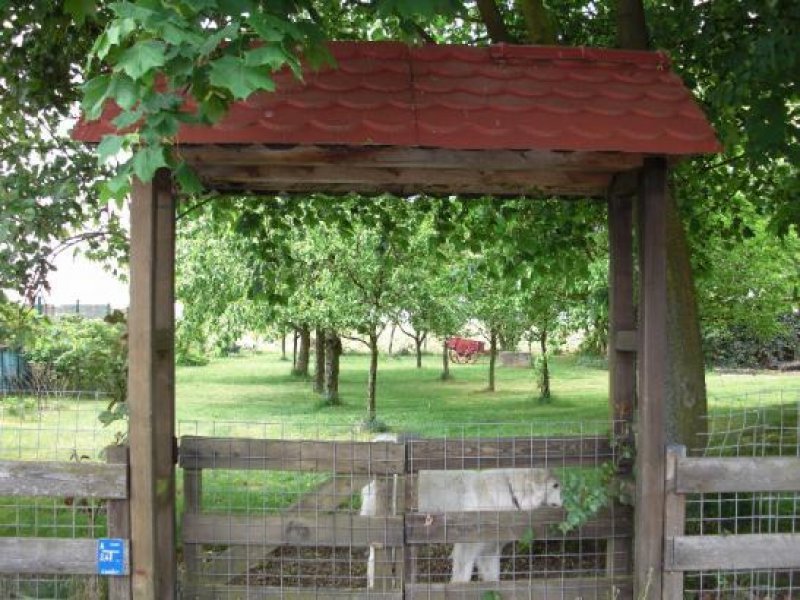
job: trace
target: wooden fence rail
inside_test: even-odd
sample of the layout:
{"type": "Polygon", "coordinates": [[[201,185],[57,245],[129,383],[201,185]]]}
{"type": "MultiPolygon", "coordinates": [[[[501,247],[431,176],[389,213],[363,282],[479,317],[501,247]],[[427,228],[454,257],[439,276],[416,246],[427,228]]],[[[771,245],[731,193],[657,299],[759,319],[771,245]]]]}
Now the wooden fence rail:
{"type": "MultiPolygon", "coordinates": [[[[131,598],[129,567],[130,551],[128,489],[128,451],[127,447],[113,446],[106,449],[108,464],[65,462],[0,461],[0,496],[15,497],[92,498],[106,501],[108,538],[122,539],[122,575],[109,576],[109,600],[127,600],[131,598]]],[[[0,537],[0,574],[39,574],[98,575],[99,540],[87,538],[68,539],[62,538],[0,537]]]]}
{"type": "Polygon", "coordinates": [[[705,571],[755,569],[800,569],[800,534],[685,535],[686,511],[686,495],[692,493],[766,492],[800,492],[800,458],[779,457],[745,458],[729,457],[687,458],[685,446],[670,446],[667,452],[666,479],[663,599],[678,600],[684,597],[683,574],[688,571],[705,571]]]}

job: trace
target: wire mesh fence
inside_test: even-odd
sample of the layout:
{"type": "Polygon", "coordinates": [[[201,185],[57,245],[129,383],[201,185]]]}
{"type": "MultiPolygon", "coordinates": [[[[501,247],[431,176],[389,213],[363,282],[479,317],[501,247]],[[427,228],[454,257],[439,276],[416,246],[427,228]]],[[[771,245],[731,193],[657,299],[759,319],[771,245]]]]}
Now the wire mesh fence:
{"type": "Polygon", "coordinates": [[[540,585],[558,595],[571,588],[584,597],[606,597],[627,580],[631,555],[631,510],[607,494],[607,484],[623,463],[624,451],[609,441],[609,421],[594,423],[571,423],[432,425],[427,430],[401,435],[359,433],[348,427],[290,427],[281,423],[180,422],[184,512],[182,532],[185,566],[183,591],[186,597],[282,596],[312,593],[431,596],[498,591],[540,585]],[[595,502],[583,515],[574,515],[578,497],[595,502]],[[567,526],[565,506],[573,510],[573,526],[567,526]]]}
{"type": "MultiPolygon", "coordinates": [[[[716,400],[708,418],[708,433],[703,447],[696,449],[695,455],[710,457],[800,457],[800,390],[783,390],[749,393],[716,400]]],[[[764,491],[689,494],[686,500],[686,534],[724,536],[767,534],[800,534],[800,490],[764,491]]],[[[783,599],[800,598],[800,570],[784,569],[739,569],[714,571],[694,571],[686,573],[684,580],[685,598],[714,598],[783,599]]],[[[777,546],[770,550],[779,559],[777,546]]]]}
{"type": "MultiPolygon", "coordinates": [[[[124,437],[127,425],[123,420],[105,427],[97,417],[107,409],[108,398],[96,393],[60,391],[34,394],[0,394],[0,460],[9,465],[17,462],[30,463],[50,462],[72,464],[105,463],[103,449],[124,437]]],[[[78,497],[66,494],[47,497],[20,495],[0,496],[0,538],[54,538],[67,539],[98,538],[106,536],[106,502],[100,499],[89,497],[78,497]]],[[[107,597],[107,583],[99,577],[83,575],[59,575],[27,572],[15,574],[0,574],[0,598],[56,598],[93,600],[107,597]]],[[[26,565],[25,571],[34,571],[37,565],[26,565]]]]}

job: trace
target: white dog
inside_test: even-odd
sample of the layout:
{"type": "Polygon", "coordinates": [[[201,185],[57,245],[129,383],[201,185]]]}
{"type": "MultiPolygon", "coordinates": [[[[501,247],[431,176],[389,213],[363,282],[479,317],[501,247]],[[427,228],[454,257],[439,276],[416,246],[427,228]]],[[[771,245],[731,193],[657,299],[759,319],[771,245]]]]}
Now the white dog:
{"type": "MultiPolygon", "coordinates": [[[[479,471],[420,471],[418,478],[418,511],[424,513],[444,513],[451,512],[532,510],[542,506],[558,507],[562,506],[560,482],[546,469],[529,468],[525,469],[491,469],[479,471]]],[[[498,582],[500,574],[500,557],[505,541],[487,542],[458,542],[454,544],[452,556],[453,566],[451,582],[469,582],[476,563],[481,580],[498,582]]],[[[377,483],[373,481],[361,490],[361,516],[375,516],[377,504],[377,483]]],[[[374,549],[370,548],[367,577],[370,589],[374,586],[374,549]]]]}

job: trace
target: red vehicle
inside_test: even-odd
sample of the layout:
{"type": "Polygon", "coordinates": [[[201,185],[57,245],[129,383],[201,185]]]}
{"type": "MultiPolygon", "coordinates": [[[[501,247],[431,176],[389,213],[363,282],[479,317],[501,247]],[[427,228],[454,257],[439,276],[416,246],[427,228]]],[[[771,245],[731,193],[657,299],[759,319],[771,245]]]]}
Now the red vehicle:
{"type": "Polygon", "coordinates": [[[485,353],[485,343],[481,341],[468,339],[457,337],[446,339],[445,345],[448,350],[449,357],[452,362],[463,364],[476,362],[480,354],[485,353]]]}

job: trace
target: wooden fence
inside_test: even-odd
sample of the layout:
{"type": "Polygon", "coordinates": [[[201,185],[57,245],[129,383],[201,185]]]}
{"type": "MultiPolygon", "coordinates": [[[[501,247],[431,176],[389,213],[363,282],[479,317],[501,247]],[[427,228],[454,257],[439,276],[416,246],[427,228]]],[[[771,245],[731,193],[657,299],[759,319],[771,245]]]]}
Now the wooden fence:
{"type": "MultiPolygon", "coordinates": [[[[0,461],[0,497],[43,497],[105,500],[108,538],[123,539],[122,567],[124,575],[109,576],[109,600],[126,600],[130,598],[129,555],[128,456],[127,447],[114,446],[106,449],[108,463],[9,461],[0,461]]],[[[63,575],[98,575],[99,540],[87,538],[0,537],[0,574],[63,575]]]]}
{"type": "Polygon", "coordinates": [[[618,505],[601,512],[579,529],[564,535],[554,528],[566,517],[562,508],[540,508],[532,511],[417,513],[416,474],[421,470],[545,467],[591,467],[614,458],[614,452],[605,436],[562,437],[558,438],[424,439],[400,443],[245,439],[184,436],[181,440],[179,458],[184,474],[185,511],[182,526],[186,572],[185,598],[270,598],[307,599],[325,596],[332,598],[439,599],[454,597],[479,600],[497,592],[505,599],[534,599],[558,596],[625,599],[633,596],[630,575],[632,510],[618,505]],[[603,572],[586,578],[562,573],[552,578],[458,584],[422,582],[417,580],[417,552],[426,545],[460,542],[521,540],[527,537],[543,543],[549,540],[599,540],[606,545],[603,572]],[[366,548],[371,546],[375,555],[375,588],[355,587],[348,589],[243,585],[240,577],[282,546],[366,548]],[[204,509],[201,502],[204,469],[304,471],[329,474],[333,477],[302,496],[280,514],[234,515],[204,509]],[[339,508],[372,480],[378,485],[377,516],[362,516],[339,508]]]}
{"type": "Polygon", "coordinates": [[[684,573],[690,571],[729,571],[749,569],[800,569],[800,534],[775,534],[685,535],[686,513],[686,495],[691,494],[750,492],[800,492],[800,457],[722,457],[688,458],[684,446],[671,446],[667,453],[666,477],[665,534],[663,596],[666,600],[684,599],[684,573]]]}

